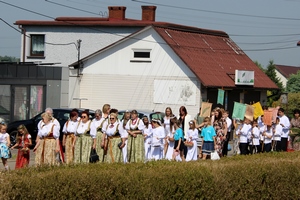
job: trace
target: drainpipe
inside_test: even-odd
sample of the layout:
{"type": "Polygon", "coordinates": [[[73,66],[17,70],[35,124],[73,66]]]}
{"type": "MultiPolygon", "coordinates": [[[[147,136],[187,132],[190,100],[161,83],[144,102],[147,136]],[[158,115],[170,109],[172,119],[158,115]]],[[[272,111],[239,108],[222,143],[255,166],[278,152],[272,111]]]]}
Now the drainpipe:
{"type": "Polygon", "coordinates": [[[21,25],[17,26],[22,30],[23,38],[23,47],[22,54],[22,58],[21,62],[25,62],[25,57],[26,43],[26,32],[25,27],[24,29],[21,25]]]}

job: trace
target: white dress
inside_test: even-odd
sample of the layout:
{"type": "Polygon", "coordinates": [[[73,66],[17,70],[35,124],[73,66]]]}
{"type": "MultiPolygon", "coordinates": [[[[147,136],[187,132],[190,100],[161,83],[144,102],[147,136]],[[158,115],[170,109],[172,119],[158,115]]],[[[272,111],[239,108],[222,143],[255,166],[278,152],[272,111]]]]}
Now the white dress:
{"type": "Polygon", "coordinates": [[[152,130],[153,134],[152,139],[152,144],[151,148],[152,154],[152,159],[157,160],[159,160],[163,158],[162,156],[163,146],[163,140],[165,136],[164,128],[162,126],[158,126],[160,127],[154,128],[152,130]]]}
{"type": "Polygon", "coordinates": [[[152,134],[152,127],[150,123],[148,126],[148,128],[146,128],[146,125],[143,131],[144,139],[145,155],[145,159],[146,161],[151,159],[151,150],[152,134]]]}
{"type": "Polygon", "coordinates": [[[190,129],[187,131],[187,135],[188,141],[192,141],[193,142],[193,146],[191,147],[187,147],[187,150],[186,161],[197,160],[197,144],[198,134],[198,130],[196,129],[192,130],[194,129],[190,129]]]}

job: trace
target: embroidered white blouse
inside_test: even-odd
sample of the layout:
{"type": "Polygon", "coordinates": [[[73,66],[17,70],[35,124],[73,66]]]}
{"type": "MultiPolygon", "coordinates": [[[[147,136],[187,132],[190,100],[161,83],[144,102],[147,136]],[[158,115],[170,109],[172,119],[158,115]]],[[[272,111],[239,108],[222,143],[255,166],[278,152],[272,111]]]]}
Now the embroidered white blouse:
{"type": "Polygon", "coordinates": [[[70,120],[64,124],[63,131],[61,132],[66,133],[68,132],[69,133],[75,133],[77,129],[78,125],[79,122],[77,121],[75,122],[71,120],[70,120]]]}
{"type": "Polygon", "coordinates": [[[57,128],[57,125],[51,122],[50,123],[46,125],[44,124],[38,132],[38,136],[41,138],[48,136],[48,135],[51,131],[53,126],[53,137],[56,139],[58,139],[60,135],[60,130],[58,126],[57,128]]]}

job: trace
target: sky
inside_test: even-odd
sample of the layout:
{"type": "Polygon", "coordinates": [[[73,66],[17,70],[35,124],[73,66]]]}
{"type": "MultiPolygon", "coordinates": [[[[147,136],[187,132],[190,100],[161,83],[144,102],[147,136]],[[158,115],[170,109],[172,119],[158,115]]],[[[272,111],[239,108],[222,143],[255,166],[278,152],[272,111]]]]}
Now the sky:
{"type": "Polygon", "coordinates": [[[141,5],[153,5],[157,6],[156,13],[156,21],[161,21],[202,28],[216,30],[220,30],[226,32],[235,43],[254,61],[258,61],[263,67],[267,66],[270,60],[273,60],[275,64],[293,66],[300,66],[300,45],[298,48],[297,43],[300,39],[300,0],[196,0],[163,0],[100,0],[0,0],[0,56],[13,56],[19,58],[21,50],[21,35],[18,28],[14,23],[18,20],[52,20],[57,17],[62,16],[107,16],[108,10],[108,6],[126,6],[126,18],[141,19],[141,5]]]}

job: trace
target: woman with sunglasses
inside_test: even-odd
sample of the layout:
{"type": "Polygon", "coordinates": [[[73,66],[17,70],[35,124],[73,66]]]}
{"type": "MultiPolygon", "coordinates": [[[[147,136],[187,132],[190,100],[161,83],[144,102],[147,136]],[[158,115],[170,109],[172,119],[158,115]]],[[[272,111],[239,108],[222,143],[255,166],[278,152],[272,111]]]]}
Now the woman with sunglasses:
{"type": "Polygon", "coordinates": [[[89,162],[90,155],[92,147],[94,150],[96,146],[96,135],[90,132],[91,121],[89,118],[89,114],[86,110],[81,113],[81,120],[79,121],[77,129],[75,135],[75,139],[73,143],[74,153],[74,163],[89,163],[89,162]]]}
{"type": "Polygon", "coordinates": [[[128,162],[144,162],[145,149],[144,148],[144,138],[142,134],[142,130],[144,129],[144,124],[142,120],[138,118],[138,114],[136,110],[132,110],[131,114],[131,118],[127,123],[126,125],[126,129],[128,133],[128,145],[127,143],[128,149],[128,162]]]}
{"type": "Polygon", "coordinates": [[[121,162],[122,160],[121,150],[120,149],[118,145],[121,141],[121,137],[119,131],[119,126],[121,126],[119,123],[116,113],[111,113],[110,116],[109,121],[110,121],[103,129],[103,137],[107,137],[107,149],[106,162],[109,163],[121,162]]]}
{"type": "Polygon", "coordinates": [[[15,169],[23,168],[29,165],[30,157],[30,151],[29,147],[32,145],[31,136],[28,132],[27,128],[26,128],[23,124],[18,127],[18,137],[17,142],[13,147],[12,145],[11,149],[18,148],[18,153],[17,155],[15,169]]]}

